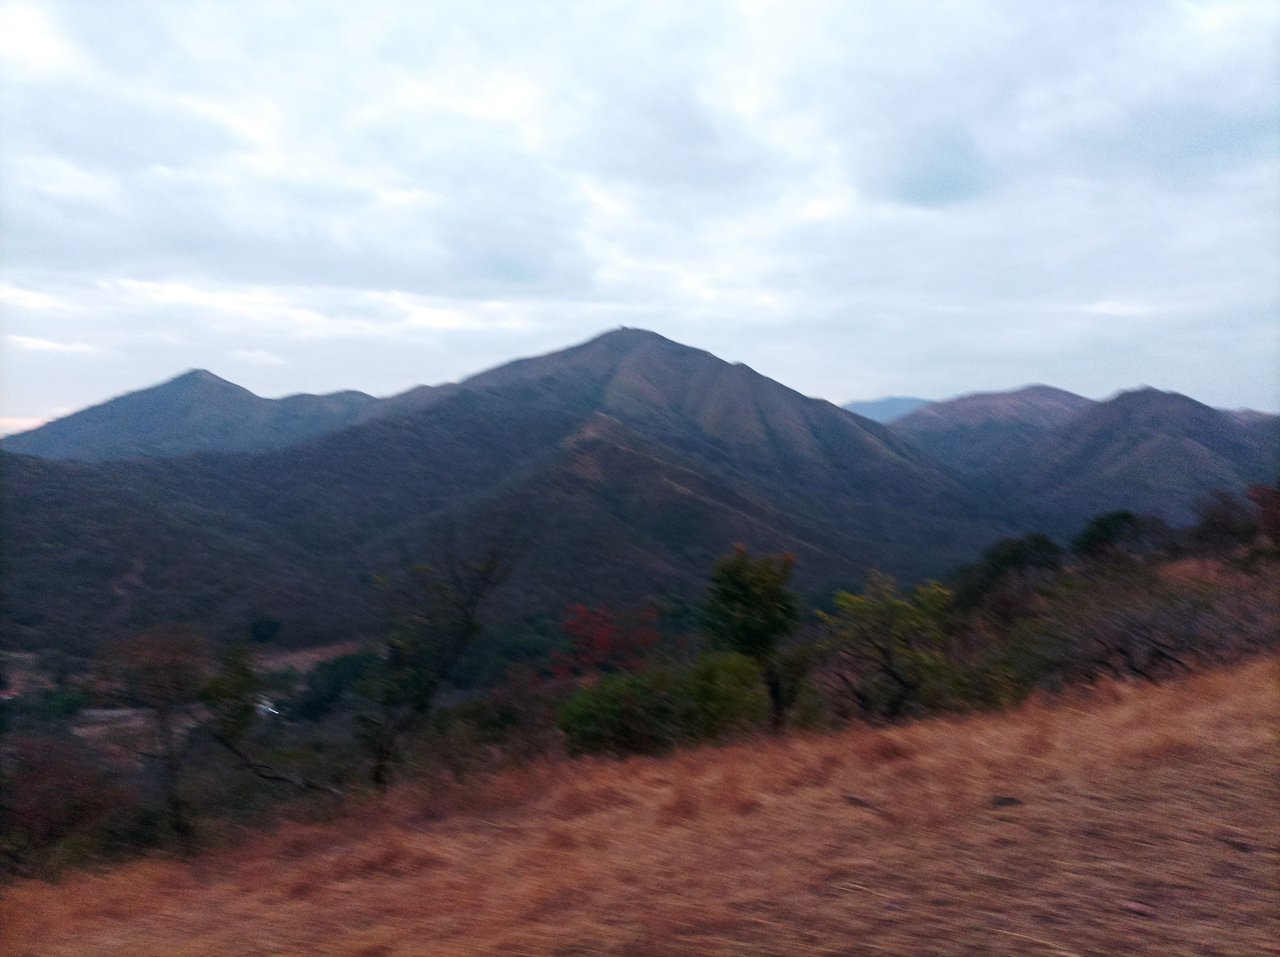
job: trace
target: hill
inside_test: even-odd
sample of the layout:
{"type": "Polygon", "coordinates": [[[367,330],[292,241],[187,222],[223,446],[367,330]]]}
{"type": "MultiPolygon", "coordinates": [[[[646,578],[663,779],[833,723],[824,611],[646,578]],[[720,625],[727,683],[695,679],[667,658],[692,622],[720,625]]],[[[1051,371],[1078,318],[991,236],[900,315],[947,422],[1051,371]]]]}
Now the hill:
{"type": "Polygon", "coordinates": [[[137,457],[171,457],[209,451],[258,451],[293,444],[352,425],[371,412],[380,400],[355,390],[324,395],[296,395],[274,400],[262,398],[205,370],[193,370],[155,387],[133,392],[49,423],[34,430],[0,439],[0,450],[47,458],[92,461],[137,457]]]}
{"type": "MultiPolygon", "coordinates": [[[[347,427],[267,450],[92,462],[59,461],[0,452],[3,546],[0,550],[0,627],[10,647],[56,646],[87,654],[108,638],[162,622],[198,622],[219,640],[242,638],[255,621],[277,621],[285,644],[334,643],[382,629],[374,578],[420,561],[438,561],[450,538],[466,556],[506,530],[524,544],[517,569],[493,607],[504,621],[557,618],[569,603],[658,604],[678,619],[697,600],[711,563],[734,544],[796,554],[800,589],[812,598],[858,584],[871,566],[909,580],[945,574],[1000,536],[1036,528],[1068,537],[1096,512],[1123,507],[1185,519],[1196,495],[1274,479],[1280,438],[1274,417],[1245,421],[1172,394],[1149,390],[1098,403],[1039,385],[1005,395],[970,396],[917,411],[888,427],[800,394],[753,371],[642,330],[620,329],[570,349],[508,364],[458,383],[352,404],[347,427]]],[[[174,422],[198,420],[204,395],[210,422],[237,406],[277,409],[294,400],[262,400],[221,380],[195,373],[162,387],[174,422]]]]}
{"type": "Polygon", "coordinates": [[[1280,858],[1273,773],[1280,670],[1274,657],[1164,685],[1102,684],[1061,702],[1032,702],[1011,713],[921,722],[906,727],[764,740],[655,758],[542,765],[460,784],[443,780],[402,787],[384,800],[347,804],[326,821],[290,823],[189,860],[152,859],[51,884],[23,882],[0,891],[0,950],[13,955],[256,954],[281,953],[411,955],[505,954],[730,955],[870,953],[987,954],[1257,954],[1269,952],[1280,928],[1273,882],[1280,858]]]}
{"type": "Polygon", "coordinates": [[[1001,472],[1026,456],[1034,443],[1092,405],[1092,400],[1050,386],[1032,385],[1011,392],[977,393],[927,405],[893,421],[892,428],[941,461],[958,470],[969,473],[1001,472]]]}
{"type": "Polygon", "coordinates": [[[1244,424],[1231,414],[1217,410],[1179,394],[1147,388],[1121,394],[1107,402],[1095,404],[1038,440],[1028,449],[1021,469],[1005,468],[1005,486],[1029,504],[1053,502],[1053,511],[1086,515],[1122,508],[1157,515],[1176,523],[1190,520],[1194,500],[1218,489],[1238,491],[1251,483],[1271,481],[1280,470],[1280,446],[1274,438],[1274,422],[1262,421],[1244,424]]]}
{"type": "Polygon", "coordinates": [[[1194,501],[1215,490],[1239,492],[1251,483],[1272,481],[1280,471],[1280,416],[1216,410],[1180,394],[1147,388],[1122,393],[1106,401],[1097,402],[1048,386],[1032,386],[1006,393],[979,393],[930,405],[892,422],[890,428],[925,452],[1000,498],[1023,525],[1068,535],[1091,515],[1121,508],[1160,516],[1176,524],[1191,521],[1194,501]]]}
{"type": "Polygon", "coordinates": [[[560,613],[568,602],[696,601],[711,562],[733,544],[796,552],[809,590],[859,579],[870,564],[908,577],[943,571],[1007,528],[980,496],[884,427],[788,389],[750,370],[640,330],[619,330],[560,353],[519,361],[430,394],[426,402],[296,446],[261,453],[83,465],[4,456],[5,580],[0,615],[9,642],[24,646],[77,643],[83,650],[110,636],[158,621],[198,620],[219,637],[240,636],[257,617],[279,619],[293,642],[331,641],[380,628],[370,576],[435,556],[448,528],[465,530],[471,545],[516,516],[532,542],[502,600],[506,614],[560,613]]]}

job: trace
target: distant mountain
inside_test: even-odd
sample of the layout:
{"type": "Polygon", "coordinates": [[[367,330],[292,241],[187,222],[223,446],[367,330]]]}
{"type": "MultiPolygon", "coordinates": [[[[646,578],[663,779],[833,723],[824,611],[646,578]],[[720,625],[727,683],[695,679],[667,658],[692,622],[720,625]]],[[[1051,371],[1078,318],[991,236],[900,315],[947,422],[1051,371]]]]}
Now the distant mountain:
{"type": "Polygon", "coordinates": [[[930,456],[964,474],[970,481],[1000,498],[1018,521],[1066,535],[1091,515],[1120,508],[1160,515],[1175,523],[1191,520],[1194,500],[1213,490],[1239,491],[1252,482],[1273,481],[1280,472],[1280,417],[1248,411],[1219,411],[1176,393],[1144,388],[1099,403],[1056,388],[1038,385],[1003,393],[980,393],[932,404],[894,421],[890,427],[930,456]]]}
{"type": "Polygon", "coordinates": [[[94,643],[163,619],[199,620],[222,638],[242,633],[254,617],[277,617],[293,641],[323,641],[379,628],[371,575],[428,558],[448,526],[473,539],[517,514],[532,531],[530,550],[504,595],[507,615],[559,614],[568,602],[697,601],[712,561],[735,544],[797,553],[802,587],[816,591],[857,582],[872,564],[904,577],[941,573],[1010,528],[981,495],[883,427],[797,393],[748,369],[640,330],[620,330],[569,350],[504,366],[425,396],[424,404],[297,445],[257,454],[75,464],[0,455],[6,524],[0,618],[8,640],[29,646],[55,642],[94,643]]]}
{"type": "Polygon", "coordinates": [[[929,404],[892,422],[892,429],[947,465],[965,473],[983,473],[1000,470],[1027,453],[1036,442],[1056,428],[1093,405],[1093,401],[1063,390],[1043,385],[1033,385],[1009,392],[976,393],[929,404]]]}
{"type": "Polygon", "coordinates": [[[1006,462],[999,466],[1006,488],[1040,513],[1078,517],[1121,508],[1158,515],[1176,523],[1192,519],[1191,505],[1197,498],[1215,490],[1239,491],[1253,482],[1273,482],[1280,471],[1280,418],[1262,417],[1243,424],[1236,415],[1211,408],[1180,394],[1144,388],[1095,404],[1041,438],[1017,463],[1006,462]]]}
{"type": "MultiPolygon", "coordinates": [[[[221,640],[243,636],[255,618],[277,618],[288,643],[310,643],[377,633],[382,627],[374,577],[437,556],[451,535],[464,551],[515,520],[528,544],[495,609],[504,619],[555,618],[572,601],[625,607],[651,601],[686,609],[699,601],[710,565],[734,544],[797,555],[798,587],[814,596],[855,585],[875,566],[907,580],[946,573],[998,537],[1034,528],[1068,536],[1095,512],[1123,507],[1183,518],[1197,494],[1275,477],[1280,432],[1273,417],[1243,422],[1181,396],[1146,390],[1099,403],[1042,386],[933,404],[886,426],[793,391],[751,370],[641,330],[621,329],[566,350],[501,366],[465,381],[382,400],[352,398],[349,425],[266,450],[75,463],[0,452],[0,624],[4,644],[92,651],[101,641],[162,621],[196,621],[221,640]]],[[[190,375],[159,389],[171,417],[207,437],[236,405],[249,411],[280,407],[212,377],[190,375]]]]}
{"type": "Polygon", "coordinates": [[[0,450],[48,458],[93,461],[138,457],[170,457],[210,451],[229,452],[259,451],[289,445],[344,428],[359,421],[380,403],[376,398],[353,390],[326,395],[297,395],[275,400],[262,398],[205,370],[193,370],[158,386],[130,393],[32,430],[0,439],[0,450]]]}
{"type": "Polygon", "coordinates": [[[848,402],[842,407],[846,410],[881,423],[887,423],[906,415],[920,408],[931,404],[931,400],[914,397],[905,397],[893,396],[872,400],[848,402]]]}

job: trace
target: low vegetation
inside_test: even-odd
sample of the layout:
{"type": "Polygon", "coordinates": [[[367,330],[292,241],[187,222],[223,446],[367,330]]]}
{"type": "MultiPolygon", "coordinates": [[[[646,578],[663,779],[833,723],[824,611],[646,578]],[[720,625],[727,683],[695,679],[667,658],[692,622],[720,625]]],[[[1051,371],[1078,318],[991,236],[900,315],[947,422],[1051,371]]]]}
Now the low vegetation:
{"type": "Polygon", "coordinates": [[[1051,700],[1037,696],[1006,713],[943,717],[902,726],[776,736],[656,758],[546,760],[468,780],[440,774],[396,785],[383,797],[352,800],[189,859],[157,856],[99,873],[70,874],[61,884],[21,881],[0,892],[0,951],[13,955],[422,954],[740,955],[873,953],[1238,955],[1268,953],[1280,928],[1273,892],[1280,855],[1273,774],[1280,707],[1280,661],[1267,657],[1162,684],[1107,680],[1051,700]]]}
{"type": "MultiPolygon", "coordinates": [[[[0,862],[19,895],[40,896],[30,878],[94,881],[69,875],[77,866],[107,864],[145,875],[150,865],[187,880],[214,859],[240,862],[265,833],[314,834],[320,846],[361,858],[364,838],[333,836],[389,814],[376,865],[340,875],[335,851],[309,883],[282,864],[289,913],[301,914],[343,884],[411,877],[455,895],[458,909],[484,884],[451,850],[416,858],[400,846],[427,846],[412,833],[514,835],[511,853],[527,854],[526,838],[567,853],[565,873],[594,882],[622,881],[609,856],[645,838],[650,818],[682,840],[727,841],[735,822],[756,841],[752,866],[772,871],[799,901],[816,889],[817,847],[788,856],[822,837],[837,860],[853,859],[835,840],[833,808],[877,824],[856,838],[907,869],[920,892],[951,896],[928,881],[943,878],[907,853],[926,845],[952,865],[969,853],[1018,856],[1000,835],[1036,842],[1079,838],[1096,803],[1082,782],[1095,773],[1107,800],[1135,801],[1143,813],[1194,812],[1209,829],[1213,808],[1193,795],[1184,809],[1167,774],[1176,766],[1206,777],[1196,787],[1243,805],[1259,798],[1269,727],[1245,725],[1244,697],[1265,714],[1273,712],[1280,581],[1273,494],[1254,489],[1248,503],[1219,495],[1205,501],[1197,525],[1179,531],[1124,511],[1097,516],[1064,548],[1040,533],[998,542],[949,580],[907,588],[873,569],[859,590],[836,592],[821,610],[808,612],[790,584],[794,558],[735,549],[712,568],[702,609],[694,616],[573,606],[564,619],[558,651],[540,660],[510,660],[505,680],[483,688],[465,681],[465,662],[487,642],[486,605],[528,544],[512,532],[466,543],[451,536],[432,560],[380,580],[388,621],[385,641],[322,659],[263,655],[262,644],[217,649],[193,631],[167,626],[132,635],[90,661],[59,653],[8,656],[0,675],[0,862]],[[1032,794],[1036,811],[1008,811],[1031,830],[995,827],[981,813],[1027,805],[1032,794]],[[142,853],[188,856],[191,863],[120,864],[142,853]],[[578,829],[579,817],[630,830],[605,837],[578,829]],[[1230,682],[1240,682],[1242,699],[1228,703],[1230,682]],[[1146,771],[1160,780],[1146,795],[1146,771]]],[[[730,861],[691,865],[687,876],[667,857],[652,863],[710,912],[719,909],[730,861]]],[[[763,899],[742,905],[775,931],[729,920],[724,940],[818,942],[763,899]]],[[[481,899],[477,918],[522,941],[532,912],[492,914],[481,899]]],[[[618,953],[646,953],[634,917],[606,935],[618,953]]],[[[569,903],[546,902],[546,919],[597,905],[592,892],[561,888],[569,903]]],[[[431,909],[392,917],[395,926],[464,919],[431,909]]],[[[1028,861],[1076,860],[1082,849],[1056,843],[1028,861]]],[[[410,938],[395,931],[370,953],[408,952],[410,938]]],[[[716,934],[666,929],[701,953],[716,934]]],[[[1028,931],[1024,942],[1074,953],[1058,936],[1028,931]]],[[[857,861],[896,888],[901,878],[861,855],[857,861]]],[[[1262,859],[1277,849],[1256,836],[1240,840],[1262,859]]],[[[515,867],[520,862],[485,851],[486,867],[515,867]]],[[[1134,891],[1131,912],[1140,916],[1157,906],[1134,891]]],[[[645,876],[654,907],[675,905],[645,876]]],[[[881,895],[847,863],[850,885],[881,895]]],[[[903,909],[923,906],[884,890],[903,909]]],[[[1039,891],[1056,888],[1046,870],[1039,891]]]]}

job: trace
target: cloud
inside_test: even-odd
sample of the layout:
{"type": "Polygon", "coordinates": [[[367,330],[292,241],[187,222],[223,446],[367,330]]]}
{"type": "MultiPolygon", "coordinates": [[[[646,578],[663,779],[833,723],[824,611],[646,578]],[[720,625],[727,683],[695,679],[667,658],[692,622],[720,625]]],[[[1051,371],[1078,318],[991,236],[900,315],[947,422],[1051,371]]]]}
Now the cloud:
{"type": "Polygon", "coordinates": [[[86,343],[65,343],[39,338],[12,334],[5,337],[20,349],[36,352],[67,353],[91,353],[99,351],[96,347],[86,343]]]}
{"type": "Polygon", "coordinates": [[[1204,389],[1208,366],[1230,367],[1231,405],[1271,402],[1273,372],[1263,327],[1280,309],[1280,246],[1273,223],[1280,206],[1280,100],[1275,91],[1280,14],[1267,0],[1143,0],[1122,4],[746,2],[554,5],[291,2],[239,5],[49,2],[6,5],[0,53],[8,58],[0,258],[6,270],[6,332],[49,343],[92,343],[114,358],[59,398],[40,368],[10,374],[38,408],[90,400],[236,353],[290,355],[288,365],[260,365],[258,387],[319,391],[456,377],[524,351],[545,352],[621,323],[645,326],[751,364],[807,392],[838,399],[884,391],[935,394],[1045,379],[1101,393],[1160,377],[1204,389]]]}
{"type": "Polygon", "coordinates": [[[256,349],[252,350],[235,350],[229,353],[229,357],[234,360],[259,365],[282,365],[286,364],[284,359],[266,350],[256,349]]]}

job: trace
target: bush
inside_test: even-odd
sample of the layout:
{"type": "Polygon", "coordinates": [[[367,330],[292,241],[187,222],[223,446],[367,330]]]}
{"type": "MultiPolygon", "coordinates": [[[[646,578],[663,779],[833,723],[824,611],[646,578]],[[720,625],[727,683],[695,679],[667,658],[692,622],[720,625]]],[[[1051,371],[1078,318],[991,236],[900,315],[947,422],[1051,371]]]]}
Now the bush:
{"type": "Polygon", "coordinates": [[[559,710],[558,722],[566,737],[569,754],[605,753],[618,755],[663,753],[672,747],[676,738],[677,705],[670,674],[663,670],[638,674],[617,674],[605,676],[594,683],[580,686],[559,710]]]}
{"type": "Polygon", "coordinates": [[[557,717],[571,754],[600,753],[619,755],[664,753],[683,741],[721,740],[764,727],[771,709],[757,664],[737,652],[705,655],[682,669],[665,668],[634,674],[613,674],[578,688],[562,706],[557,717]]]}
{"type": "Polygon", "coordinates": [[[748,657],[735,653],[716,653],[703,656],[682,672],[677,683],[679,732],[682,737],[700,740],[719,740],[762,728],[769,717],[769,699],[764,687],[759,666],[748,657]]]}

